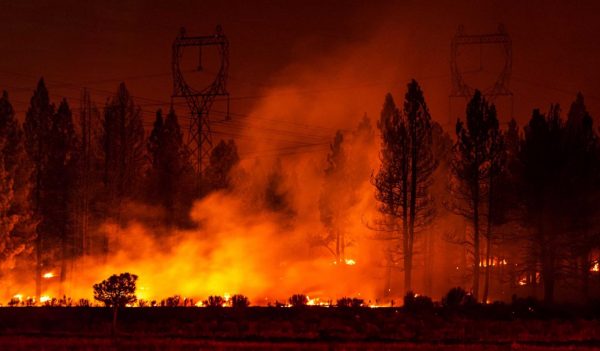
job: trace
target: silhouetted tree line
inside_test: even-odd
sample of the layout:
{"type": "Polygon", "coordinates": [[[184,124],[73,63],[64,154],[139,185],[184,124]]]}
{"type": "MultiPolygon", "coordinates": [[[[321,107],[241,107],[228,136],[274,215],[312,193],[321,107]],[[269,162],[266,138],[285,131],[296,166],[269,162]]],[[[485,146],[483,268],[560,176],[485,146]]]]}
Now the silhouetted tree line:
{"type": "Polygon", "coordinates": [[[17,265],[20,259],[24,266],[36,266],[36,295],[40,296],[42,275],[45,271],[59,269],[61,283],[65,281],[72,260],[84,254],[107,254],[109,250],[109,236],[100,229],[101,224],[111,221],[120,229],[136,214],[129,210],[132,204],[147,204],[160,209],[159,217],[154,209],[151,218],[159,228],[186,227],[190,226],[189,213],[193,201],[213,191],[229,188],[231,182],[229,173],[239,160],[235,143],[231,140],[220,142],[214,149],[200,189],[196,185],[195,175],[189,164],[177,116],[172,109],[165,115],[158,109],[152,130],[146,135],[140,108],[123,83],[119,86],[116,93],[99,109],[92,105],[82,106],[79,121],[74,120],[72,110],[65,98],[56,106],[51,102],[44,80],[41,78],[33,94],[23,124],[18,121],[5,91],[0,100],[0,276],[17,265]]]}
{"type": "MultiPolygon", "coordinates": [[[[545,302],[553,302],[557,287],[587,299],[600,289],[600,278],[592,279],[592,273],[598,270],[598,257],[600,253],[600,231],[598,199],[600,195],[600,150],[597,131],[580,93],[572,104],[565,120],[561,117],[559,105],[552,105],[546,114],[535,108],[529,121],[521,130],[512,119],[504,129],[499,122],[495,107],[477,90],[468,103],[464,119],[457,119],[454,141],[430,118],[422,93],[414,79],[409,83],[402,110],[397,108],[391,95],[386,96],[378,125],[381,137],[380,168],[372,178],[382,220],[377,228],[390,245],[386,245],[392,254],[386,255],[389,265],[404,271],[404,291],[410,291],[415,241],[424,241],[439,220],[438,211],[453,213],[463,218],[466,224],[464,230],[445,235],[445,239],[465,247],[468,255],[471,294],[478,301],[488,301],[494,271],[505,270],[510,288],[527,287],[530,294],[536,295],[540,286],[545,302]],[[401,266],[394,260],[401,256],[401,266]]],[[[432,259],[424,254],[423,261],[432,259]]]]}

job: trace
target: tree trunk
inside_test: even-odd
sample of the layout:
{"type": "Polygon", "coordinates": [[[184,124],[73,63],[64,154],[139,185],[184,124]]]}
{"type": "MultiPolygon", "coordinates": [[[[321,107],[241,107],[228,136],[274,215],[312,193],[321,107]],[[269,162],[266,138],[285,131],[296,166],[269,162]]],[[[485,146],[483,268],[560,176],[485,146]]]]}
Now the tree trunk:
{"type": "Polygon", "coordinates": [[[584,300],[584,301],[588,302],[589,300],[589,281],[591,266],[590,257],[589,253],[586,252],[586,253],[582,255],[581,260],[582,260],[581,264],[582,284],[582,293],[584,300]]]}
{"type": "Polygon", "coordinates": [[[116,305],[114,308],[113,306],[113,311],[112,328],[112,335],[115,335],[117,330],[117,318],[118,308],[116,305]]]}
{"type": "Polygon", "coordinates": [[[418,151],[420,146],[417,141],[416,119],[409,123],[411,126],[411,158],[410,162],[411,166],[410,185],[409,230],[409,239],[408,248],[409,260],[408,264],[409,270],[407,275],[409,290],[412,290],[412,270],[413,252],[415,232],[416,208],[418,175],[419,171],[418,167],[419,163],[418,151]]]}
{"type": "MultiPolygon", "coordinates": [[[[40,223],[38,222],[36,226],[36,239],[35,243],[36,257],[36,270],[35,274],[36,290],[36,301],[40,301],[42,286],[42,236],[39,229],[40,223]]],[[[35,214],[39,217],[41,197],[41,177],[39,169],[36,172],[35,206],[35,214]]],[[[39,168],[39,161],[37,166],[39,168]]]]}
{"type": "MultiPolygon", "coordinates": [[[[484,288],[482,300],[485,303],[487,303],[489,293],[490,281],[490,277],[491,265],[492,263],[490,259],[491,257],[491,236],[489,232],[488,233],[488,237],[486,241],[486,260],[484,288]]],[[[488,230],[490,230],[491,229],[489,225],[488,226],[488,230]]]]}
{"type": "Polygon", "coordinates": [[[552,243],[542,243],[542,275],[544,291],[544,302],[547,304],[552,304],[554,300],[554,296],[555,274],[553,252],[552,243]],[[551,247],[547,247],[548,244],[551,247]]]}
{"type": "Polygon", "coordinates": [[[473,284],[472,289],[475,300],[479,301],[479,294],[480,256],[480,244],[479,221],[479,185],[478,183],[474,186],[473,195],[473,257],[473,284]]]}
{"type": "Polygon", "coordinates": [[[336,245],[335,253],[336,257],[336,262],[337,264],[341,264],[344,262],[341,262],[340,247],[340,233],[338,229],[332,229],[335,231],[336,245]]]}
{"type": "Polygon", "coordinates": [[[42,238],[38,230],[36,235],[36,270],[35,274],[36,290],[36,301],[40,302],[39,301],[41,296],[42,280],[42,238]]]}
{"type": "Polygon", "coordinates": [[[63,233],[62,237],[61,238],[61,264],[60,279],[60,283],[59,296],[63,296],[65,292],[64,290],[64,286],[66,281],[67,275],[67,250],[68,252],[66,233],[63,233]]]}
{"type": "MultiPolygon", "coordinates": [[[[403,253],[404,282],[404,294],[412,289],[411,284],[411,269],[409,245],[409,227],[408,188],[408,167],[405,163],[402,167],[403,176],[402,174],[402,213],[403,231],[402,235],[403,253]]],[[[404,159],[406,160],[406,156],[404,159]]]]}
{"type": "Polygon", "coordinates": [[[433,284],[433,257],[434,259],[433,250],[433,238],[434,232],[430,231],[424,234],[425,245],[424,266],[424,272],[423,276],[424,286],[424,293],[428,296],[432,296],[433,284]]]}
{"type": "Polygon", "coordinates": [[[404,285],[404,293],[405,293],[411,290],[411,262],[409,252],[408,237],[408,233],[404,230],[403,239],[403,251],[404,285]]]}

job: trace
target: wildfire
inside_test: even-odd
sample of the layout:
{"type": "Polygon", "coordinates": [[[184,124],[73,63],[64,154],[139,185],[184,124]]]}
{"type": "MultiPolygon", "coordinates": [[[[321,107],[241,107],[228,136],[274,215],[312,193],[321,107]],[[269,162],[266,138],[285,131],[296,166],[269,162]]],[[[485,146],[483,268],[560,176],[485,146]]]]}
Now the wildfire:
{"type": "Polygon", "coordinates": [[[330,304],[326,302],[321,301],[320,298],[310,298],[307,294],[306,299],[307,297],[307,303],[305,303],[309,306],[330,306],[330,304]]]}
{"type": "MultiPolygon", "coordinates": [[[[507,263],[506,259],[501,259],[497,257],[495,257],[491,259],[491,266],[493,267],[498,266],[502,266],[507,265],[507,263]]],[[[479,261],[479,266],[482,267],[487,267],[487,262],[488,261],[484,260],[480,262],[479,261]]]]}
{"type": "Polygon", "coordinates": [[[591,268],[590,271],[593,272],[600,272],[600,262],[597,261],[591,268]]]}
{"type": "Polygon", "coordinates": [[[39,303],[44,303],[50,301],[51,299],[51,297],[47,295],[43,295],[45,296],[41,296],[39,301],[41,302],[39,303]]]}
{"type": "MultiPolygon", "coordinates": [[[[344,259],[342,263],[342,261],[339,262],[347,265],[356,265],[356,261],[354,259],[348,258],[350,259],[344,259]]],[[[334,266],[335,265],[339,264],[338,263],[337,259],[336,261],[333,261],[334,266]]]]}
{"type": "Polygon", "coordinates": [[[518,285],[521,286],[527,285],[527,277],[525,277],[521,278],[518,282],[518,285]]]}
{"type": "Polygon", "coordinates": [[[52,272],[48,272],[44,274],[43,273],[43,278],[48,279],[55,277],[55,274],[52,272]]]}
{"type": "Polygon", "coordinates": [[[22,301],[23,295],[21,294],[15,294],[13,297],[13,298],[18,300],[20,302],[22,301]]]}

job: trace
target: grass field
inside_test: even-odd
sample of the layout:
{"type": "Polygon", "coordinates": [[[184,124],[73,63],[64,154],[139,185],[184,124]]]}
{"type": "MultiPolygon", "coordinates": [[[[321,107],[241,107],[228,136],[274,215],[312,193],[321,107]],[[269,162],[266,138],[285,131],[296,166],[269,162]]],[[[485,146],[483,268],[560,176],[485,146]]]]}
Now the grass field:
{"type": "Polygon", "coordinates": [[[543,318],[502,315],[467,315],[460,313],[409,313],[397,308],[364,308],[350,309],[309,307],[301,308],[278,308],[254,307],[236,310],[231,308],[192,308],[188,307],[128,308],[120,311],[117,332],[113,336],[111,310],[103,308],[61,307],[19,307],[15,308],[0,308],[0,350],[475,350],[600,350],[600,320],[594,318],[548,317],[543,318]]]}

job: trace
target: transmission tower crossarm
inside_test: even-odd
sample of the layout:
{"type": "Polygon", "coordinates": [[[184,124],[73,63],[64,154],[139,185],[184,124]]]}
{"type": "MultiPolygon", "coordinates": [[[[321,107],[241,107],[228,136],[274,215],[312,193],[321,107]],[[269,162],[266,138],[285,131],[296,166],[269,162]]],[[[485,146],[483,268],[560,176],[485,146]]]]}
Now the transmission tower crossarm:
{"type": "Polygon", "coordinates": [[[484,44],[495,44],[510,43],[511,41],[510,37],[506,34],[500,33],[493,33],[495,34],[471,35],[458,35],[453,38],[453,44],[457,45],[484,44]]]}
{"type": "Polygon", "coordinates": [[[178,37],[173,45],[182,47],[197,46],[225,45],[227,42],[226,38],[222,35],[218,34],[213,36],[206,36],[184,37],[178,37]]]}

